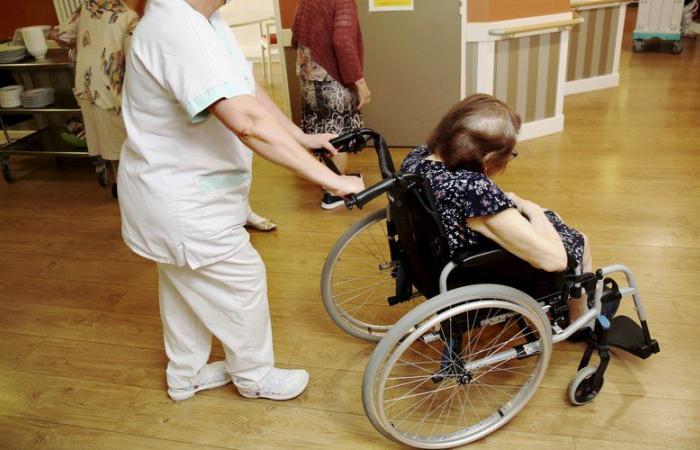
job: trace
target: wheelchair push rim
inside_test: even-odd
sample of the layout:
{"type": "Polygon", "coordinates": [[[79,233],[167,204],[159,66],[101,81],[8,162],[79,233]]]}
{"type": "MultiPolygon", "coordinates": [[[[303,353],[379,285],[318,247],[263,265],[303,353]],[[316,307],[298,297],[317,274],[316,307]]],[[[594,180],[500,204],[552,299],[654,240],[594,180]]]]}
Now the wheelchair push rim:
{"type": "Polygon", "coordinates": [[[389,305],[387,298],[396,294],[396,280],[392,274],[393,266],[388,242],[386,209],[381,209],[370,214],[354,224],[339,238],[327,257],[321,279],[321,289],[324,306],[328,314],[337,325],[350,335],[369,341],[379,341],[392,327],[396,322],[415,306],[423,302],[426,298],[419,294],[407,301],[394,305],[389,305]]]}
{"type": "Polygon", "coordinates": [[[398,442],[420,448],[448,448],[466,444],[484,437],[507,423],[530,399],[541,382],[550,358],[552,345],[551,327],[539,304],[521,291],[498,285],[475,285],[447,292],[418,307],[401,320],[381,342],[372,355],[363,384],[363,403],[370,422],[385,436],[398,442]],[[447,337],[459,326],[467,328],[461,337],[461,348],[455,351],[455,341],[447,337]]]}

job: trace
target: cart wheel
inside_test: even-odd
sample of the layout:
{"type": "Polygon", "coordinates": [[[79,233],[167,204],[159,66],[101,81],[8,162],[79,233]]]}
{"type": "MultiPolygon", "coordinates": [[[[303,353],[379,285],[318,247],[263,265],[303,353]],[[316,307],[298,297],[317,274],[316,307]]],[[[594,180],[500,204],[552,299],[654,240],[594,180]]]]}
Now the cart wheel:
{"type": "Polygon", "coordinates": [[[586,404],[592,401],[597,395],[599,391],[595,391],[592,386],[593,380],[598,369],[597,366],[587,366],[580,370],[576,374],[569,384],[568,389],[568,396],[569,400],[573,405],[578,406],[586,404]]]}
{"type": "Polygon", "coordinates": [[[635,53],[639,53],[644,52],[645,48],[645,44],[643,40],[634,40],[633,45],[633,52],[635,53]]]}
{"type": "Polygon", "coordinates": [[[4,180],[8,183],[10,183],[14,181],[11,176],[9,164],[9,160],[5,159],[1,159],[0,163],[2,167],[2,176],[4,180]]]}
{"type": "Polygon", "coordinates": [[[681,54],[684,48],[683,44],[679,41],[677,41],[673,43],[672,53],[675,55],[681,54]]]}
{"type": "Polygon", "coordinates": [[[99,185],[104,188],[105,187],[107,187],[108,181],[108,177],[106,168],[102,170],[97,172],[98,180],[99,185]]]}

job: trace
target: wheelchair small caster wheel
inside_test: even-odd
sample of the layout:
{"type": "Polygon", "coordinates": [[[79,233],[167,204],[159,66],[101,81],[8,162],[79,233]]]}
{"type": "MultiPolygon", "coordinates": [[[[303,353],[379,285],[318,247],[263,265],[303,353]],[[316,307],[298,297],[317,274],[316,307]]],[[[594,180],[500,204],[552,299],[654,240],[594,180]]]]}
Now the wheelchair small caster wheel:
{"type": "Polygon", "coordinates": [[[635,53],[639,53],[644,52],[645,48],[645,44],[643,40],[634,40],[633,45],[633,52],[635,53]]]}
{"type": "Polygon", "coordinates": [[[569,384],[568,389],[568,396],[569,400],[573,405],[578,406],[586,404],[592,401],[597,395],[599,391],[594,390],[592,384],[598,368],[595,366],[587,366],[580,370],[576,374],[569,384]]]}
{"type": "Polygon", "coordinates": [[[674,42],[672,49],[672,54],[677,55],[681,54],[684,48],[683,44],[678,41],[676,42],[674,42]]]}

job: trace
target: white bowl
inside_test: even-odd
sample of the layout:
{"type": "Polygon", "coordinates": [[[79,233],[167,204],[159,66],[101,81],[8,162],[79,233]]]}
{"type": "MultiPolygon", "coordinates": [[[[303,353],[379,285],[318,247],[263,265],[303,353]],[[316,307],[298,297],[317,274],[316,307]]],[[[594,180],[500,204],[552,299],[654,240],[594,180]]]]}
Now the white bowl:
{"type": "Polygon", "coordinates": [[[4,93],[15,92],[15,91],[20,92],[20,93],[24,91],[24,87],[20,85],[11,85],[0,88],[0,94],[4,93]]]}
{"type": "Polygon", "coordinates": [[[14,100],[7,100],[3,98],[0,98],[0,107],[5,108],[15,108],[20,107],[22,106],[22,102],[18,99],[14,100]]]}
{"type": "Polygon", "coordinates": [[[43,29],[39,26],[35,26],[31,27],[25,27],[21,29],[24,41],[24,45],[26,46],[27,50],[35,59],[40,60],[44,59],[48,50],[48,46],[43,29]]]}
{"type": "Polygon", "coordinates": [[[10,85],[0,88],[0,92],[10,91],[19,90],[24,90],[24,87],[21,85],[10,85]]]}

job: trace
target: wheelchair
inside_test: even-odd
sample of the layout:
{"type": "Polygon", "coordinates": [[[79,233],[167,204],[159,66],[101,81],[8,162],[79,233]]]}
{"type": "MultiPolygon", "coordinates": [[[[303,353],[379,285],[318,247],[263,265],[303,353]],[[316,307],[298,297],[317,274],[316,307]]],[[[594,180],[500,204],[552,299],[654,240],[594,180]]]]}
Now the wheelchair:
{"type": "MultiPolygon", "coordinates": [[[[587,343],[577,371],[568,386],[568,398],[574,406],[591,402],[602,389],[613,346],[644,359],[659,351],[659,343],[650,336],[645,312],[633,273],[623,265],[608,266],[591,273],[564,272],[550,273],[537,269],[495,245],[477,253],[450,254],[429,186],[421,176],[396,172],[385,140],[377,132],[363,128],[332,141],[340,151],[359,152],[371,142],[377,153],[382,181],[345,200],[347,208],[363,208],[368,202],[386,193],[389,206],[369,214],[349,228],[332,248],[323,268],[321,283],[323,303],[332,320],[349,335],[377,343],[364,374],[362,393],[364,409],[372,425],[388,439],[418,448],[439,449],[468,444],[490,434],[511,420],[529,401],[542,380],[552,354],[552,345],[579,334],[587,343]],[[590,311],[572,323],[568,321],[568,298],[588,295],[590,311]],[[627,316],[612,316],[622,297],[632,297],[640,324],[627,316]],[[623,274],[627,286],[620,286],[609,274],[623,274]]],[[[320,150],[318,154],[334,170],[333,162],[320,150]]]]}

